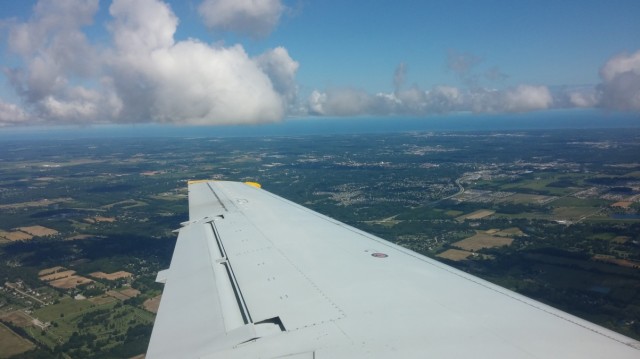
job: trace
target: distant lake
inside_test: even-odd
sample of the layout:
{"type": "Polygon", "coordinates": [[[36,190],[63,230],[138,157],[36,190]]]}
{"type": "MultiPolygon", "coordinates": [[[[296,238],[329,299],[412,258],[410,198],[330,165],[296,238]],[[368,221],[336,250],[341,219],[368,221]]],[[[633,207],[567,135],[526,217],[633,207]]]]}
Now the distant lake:
{"type": "Polygon", "coordinates": [[[640,128],[640,113],[622,113],[597,110],[577,110],[573,109],[515,114],[482,114],[464,113],[419,117],[351,117],[347,118],[321,117],[289,118],[277,123],[248,125],[218,126],[187,126],[152,124],[121,125],[63,126],[16,128],[4,128],[0,130],[0,140],[17,139],[66,139],[112,137],[230,137],[283,136],[349,134],[386,133],[420,131],[504,131],[562,129],[634,128],[640,128]]]}

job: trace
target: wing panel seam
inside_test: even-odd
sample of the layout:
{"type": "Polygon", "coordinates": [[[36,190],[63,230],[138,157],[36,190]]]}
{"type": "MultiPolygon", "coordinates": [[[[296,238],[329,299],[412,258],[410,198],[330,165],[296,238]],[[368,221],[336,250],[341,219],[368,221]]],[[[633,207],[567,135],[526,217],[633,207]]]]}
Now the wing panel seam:
{"type": "Polygon", "coordinates": [[[228,210],[224,203],[218,195],[211,185],[211,182],[207,182],[207,185],[208,187],[214,195],[220,204],[227,213],[228,211],[228,210]]]}
{"type": "Polygon", "coordinates": [[[221,263],[225,268],[228,277],[230,282],[242,317],[245,324],[252,323],[252,319],[245,301],[236,279],[230,260],[228,258],[219,234],[213,222],[209,222],[215,239],[219,248],[224,261],[225,262],[221,263]]]}
{"type": "MultiPolygon", "coordinates": [[[[337,311],[338,314],[339,315],[328,320],[332,321],[336,321],[346,317],[345,312],[332,300],[327,295],[307,274],[297,266],[295,262],[290,259],[281,249],[274,245],[272,249],[276,251],[297,271],[318,294],[337,311]]],[[[272,244],[271,240],[260,229],[260,228],[252,224],[252,225],[262,236],[264,238],[272,244]]],[[[244,213],[241,213],[248,223],[253,223],[246,216],[244,213]]]]}

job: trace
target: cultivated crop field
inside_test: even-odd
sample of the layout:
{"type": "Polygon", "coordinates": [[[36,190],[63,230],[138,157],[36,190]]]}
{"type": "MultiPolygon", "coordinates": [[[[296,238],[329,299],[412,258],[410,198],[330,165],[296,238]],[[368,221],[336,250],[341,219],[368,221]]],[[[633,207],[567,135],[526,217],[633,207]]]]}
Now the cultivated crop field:
{"type": "Polygon", "coordinates": [[[478,233],[473,236],[454,243],[451,245],[467,251],[476,251],[481,249],[488,248],[507,246],[512,244],[513,239],[508,237],[500,237],[491,235],[484,233],[478,233]]]}

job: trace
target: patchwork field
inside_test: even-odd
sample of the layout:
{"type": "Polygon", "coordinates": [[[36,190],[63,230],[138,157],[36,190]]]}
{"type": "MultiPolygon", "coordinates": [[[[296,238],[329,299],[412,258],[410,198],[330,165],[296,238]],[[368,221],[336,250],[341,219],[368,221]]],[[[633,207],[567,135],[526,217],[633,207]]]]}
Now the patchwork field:
{"type": "Polygon", "coordinates": [[[49,268],[39,271],[39,279],[42,281],[47,282],[50,286],[63,289],[68,289],[73,288],[93,282],[94,281],[79,275],[75,275],[76,271],[72,270],[67,270],[66,268],[59,266],[49,268]]]}
{"type": "Polygon", "coordinates": [[[132,277],[132,274],[128,272],[124,271],[123,271],[112,272],[114,273],[95,272],[89,274],[89,275],[95,278],[110,280],[110,281],[119,279],[132,277]]]}
{"type": "Polygon", "coordinates": [[[116,218],[114,217],[94,216],[96,217],[88,217],[84,219],[85,222],[93,224],[98,223],[112,223],[116,221],[116,218]]]}
{"type": "Polygon", "coordinates": [[[0,231],[0,237],[1,237],[7,240],[12,241],[29,240],[33,238],[33,236],[27,233],[20,231],[0,231]]]}
{"type": "Polygon", "coordinates": [[[619,244],[623,244],[627,242],[632,238],[628,236],[617,236],[613,238],[612,241],[619,244]]]}
{"type": "Polygon", "coordinates": [[[10,204],[0,205],[0,209],[10,209],[12,210],[17,209],[21,209],[33,207],[45,207],[47,206],[65,202],[69,202],[73,199],[69,198],[60,198],[56,199],[44,199],[36,201],[23,202],[10,204]]]}
{"type": "Polygon", "coordinates": [[[94,235],[78,234],[80,235],[76,235],[66,238],[66,240],[80,240],[92,238],[97,237],[94,235]]]}
{"type": "Polygon", "coordinates": [[[640,269],[640,262],[631,260],[615,258],[615,257],[608,255],[601,255],[597,254],[592,257],[593,260],[609,263],[610,263],[625,267],[631,268],[635,268],[640,269]]]}
{"type": "Polygon", "coordinates": [[[6,314],[3,314],[0,318],[5,321],[9,322],[17,326],[22,327],[28,326],[32,324],[32,319],[22,311],[15,310],[6,314]]]}
{"type": "Polygon", "coordinates": [[[612,204],[611,203],[611,207],[615,207],[627,209],[628,208],[633,204],[633,202],[627,201],[620,201],[612,204]]]}
{"type": "Polygon", "coordinates": [[[58,234],[58,231],[57,231],[53,229],[38,225],[34,225],[36,226],[20,227],[17,229],[21,231],[36,237],[41,236],[50,236],[58,234]]]}
{"type": "Polygon", "coordinates": [[[461,222],[465,220],[470,220],[481,219],[492,215],[496,212],[494,210],[490,210],[482,209],[483,210],[478,210],[468,214],[457,217],[456,220],[460,221],[461,222]]]}
{"type": "Polygon", "coordinates": [[[120,207],[125,209],[129,209],[148,205],[148,204],[144,202],[131,199],[127,199],[129,200],[125,200],[105,205],[100,208],[108,210],[115,208],[113,207],[120,207]]]}
{"type": "Polygon", "coordinates": [[[504,237],[521,236],[525,235],[520,228],[516,227],[512,227],[510,228],[504,229],[491,234],[495,236],[504,237]]]}
{"type": "Polygon", "coordinates": [[[43,269],[38,272],[38,276],[42,277],[50,274],[67,269],[61,266],[54,266],[56,267],[47,268],[43,269]]]}
{"type": "Polygon", "coordinates": [[[499,237],[484,233],[478,233],[473,236],[454,243],[452,245],[461,249],[468,251],[476,251],[484,248],[488,248],[506,246],[511,245],[514,239],[507,237],[499,237]]]}
{"type": "Polygon", "coordinates": [[[123,301],[137,296],[140,294],[140,291],[130,288],[129,289],[125,289],[120,291],[115,291],[111,290],[106,292],[106,294],[112,297],[123,301]]]}
{"type": "Polygon", "coordinates": [[[56,279],[65,278],[73,275],[77,272],[74,270],[64,270],[62,271],[56,271],[50,274],[40,276],[39,279],[43,281],[49,281],[58,280],[56,279]]]}
{"type": "Polygon", "coordinates": [[[14,332],[3,324],[0,323],[0,358],[9,358],[13,356],[30,350],[35,348],[35,345],[31,342],[21,337],[14,332]]]}
{"type": "Polygon", "coordinates": [[[143,303],[143,307],[148,311],[152,313],[157,313],[160,303],[161,299],[161,295],[157,295],[157,296],[147,300],[143,303]]]}
{"type": "Polygon", "coordinates": [[[96,305],[101,305],[110,303],[115,301],[116,299],[108,295],[100,295],[102,296],[93,297],[88,299],[88,301],[96,305]]]}
{"type": "Polygon", "coordinates": [[[456,249],[449,249],[437,255],[437,257],[439,257],[455,261],[459,261],[467,259],[467,258],[473,254],[473,253],[467,251],[456,249]]]}
{"type": "Polygon", "coordinates": [[[57,288],[66,289],[75,288],[82,285],[88,284],[93,282],[93,280],[80,276],[72,275],[67,277],[58,279],[53,281],[50,281],[49,284],[50,285],[57,288]]]}

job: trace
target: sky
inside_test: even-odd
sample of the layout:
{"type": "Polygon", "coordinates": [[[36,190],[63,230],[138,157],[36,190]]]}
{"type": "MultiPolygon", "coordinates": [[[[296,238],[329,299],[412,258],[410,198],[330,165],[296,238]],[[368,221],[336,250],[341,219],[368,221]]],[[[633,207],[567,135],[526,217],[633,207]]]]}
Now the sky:
{"type": "Polygon", "coordinates": [[[289,118],[382,117],[424,117],[463,113],[486,115],[584,108],[640,114],[640,7],[638,0],[537,0],[451,0],[447,1],[397,0],[197,0],[175,1],[145,0],[0,0],[0,127],[92,125],[97,124],[161,124],[216,125],[270,123],[289,118]]]}

